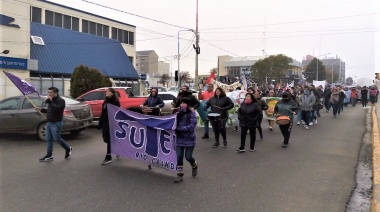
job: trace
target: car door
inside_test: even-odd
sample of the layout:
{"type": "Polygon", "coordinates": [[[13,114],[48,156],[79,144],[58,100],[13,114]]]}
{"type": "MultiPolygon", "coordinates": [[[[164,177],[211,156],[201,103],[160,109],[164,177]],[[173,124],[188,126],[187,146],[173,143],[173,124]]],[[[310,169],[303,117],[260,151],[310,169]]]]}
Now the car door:
{"type": "Polygon", "coordinates": [[[20,102],[20,98],[22,97],[16,97],[12,98],[9,98],[4,100],[0,102],[0,131],[3,132],[8,132],[15,131],[19,129],[19,127],[17,124],[16,115],[19,108],[20,102]]]}
{"type": "Polygon", "coordinates": [[[100,91],[96,91],[92,92],[86,94],[81,97],[84,101],[86,104],[90,105],[92,113],[94,118],[99,118],[101,114],[102,106],[105,96],[105,91],[101,90],[100,91]]]}
{"type": "Polygon", "coordinates": [[[165,104],[163,108],[161,108],[161,114],[163,115],[167,115],[172,113],[172,109],[171,111],[172,106],[171,104],[173,100],[174,98],[175,100],[175,96],[171,94],[160,94],[159,92],[158,97],[159,95],[165,104]]]}
{"type": "Polygon", "coordinates": [[[37,97],[29,97],[30,101],[26,98],[23,99],[22,103],[21,108],[16,114],[16,119],[20,130],[30,131],[36,129],[37,126],[44,120],[46,120],[46,114],[41,114],[35,110],[35,108],[33,104],[37,107],[42,107],[44,101],[45,100],[37,97]]]}

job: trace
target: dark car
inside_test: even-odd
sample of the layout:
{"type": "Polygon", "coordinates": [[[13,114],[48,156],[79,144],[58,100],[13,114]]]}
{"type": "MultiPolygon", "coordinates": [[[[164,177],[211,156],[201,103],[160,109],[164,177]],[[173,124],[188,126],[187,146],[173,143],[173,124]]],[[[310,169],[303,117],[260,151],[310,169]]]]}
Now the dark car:
{"type": "MultiPolygon", "coordinates": [[[[0,133],[15,133],[34,132],[41,140],[45,140],[46,114],[42,113],[42,115],[36,111],[31,102],[37,107],[47,107],[45,101],[47,97],[29,96],[30,101],[24,96],[17,96],[13,97],[10,97],[0,101],[0,133]]],[[[91,109],[88,105],[68,97],[60,96],[65,100],[66,104],[64,111],[62,132],[70,132],[74,134],[77,134],[91,125],[93,118],[91,109]]]]}

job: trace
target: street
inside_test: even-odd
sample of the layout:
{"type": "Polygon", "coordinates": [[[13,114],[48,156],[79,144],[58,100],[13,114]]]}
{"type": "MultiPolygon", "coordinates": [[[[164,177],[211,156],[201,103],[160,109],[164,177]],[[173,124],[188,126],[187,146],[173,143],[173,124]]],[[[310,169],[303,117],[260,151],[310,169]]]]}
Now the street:
{"type": "Polygon", "coordinates": [[[267,120],[263,121],[264,140],[257,139],[255,152],[248,152],[249,142],[245,153],[236,153],[240,143],[240,131],[234,132],[228,128],[227,136],[229,143],[228,148],[211,148],[214,136],[207,140],[201,140],[203,129],[197,128],[198,143],[193,154],[199,165],[198,177],[192,178],[190,164],[185,162],[185,180],[179,184],[172,183],[176,174],[159,168],[148,170],[146,164],[128,159],[114,159],[111,164],[104,166],[100,165],[105,156],[106,146],[102,141],[101,132],[92,127],[77,136],[63,135],[64,139],[73,147],[73,155],[68,159],[64,159],[64,150],[54,142],[54,162],[42,163],[37,160],[46,154],[45,143],[39,140],[33,135],[16,135],[0,134],[1,171],[0,176],[0,211],[290,211],[294,212],[299,211],[345,211],[346,205],[355,186],[355,177],[359,151],[365,129],[366,108],[359,107],[346,107],[343,113],[335,119],[331,112],[321,111],[322,117],[318,119],[318,125],[311,126],[309,131],[294,123],[288,149],[281,148],[282,136],[277,124],[273,131],[269,131],[267,120]]]}

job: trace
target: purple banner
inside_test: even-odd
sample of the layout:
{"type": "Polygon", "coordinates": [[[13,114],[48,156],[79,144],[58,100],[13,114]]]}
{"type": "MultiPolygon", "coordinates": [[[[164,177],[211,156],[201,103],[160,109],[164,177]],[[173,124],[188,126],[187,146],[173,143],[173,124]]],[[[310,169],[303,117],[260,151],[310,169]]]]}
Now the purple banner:
{"type": "Polygon", "coordinates": [[[107,105],[111,139],[111,153],[123,157],[142,161],[146,163],[172,171],[176,171],[176,166],[177,162],[175,149],[176,141],[175,129],[176,127],[176,114],[167,116],[151,116],[137,113],[120,108],[110,104],[107,105]]]}
{"type": "Polygon", "coordinates": [[[4,73],[14,84],[23,94],[24,95],[28,95],[32,93],[37,93],[38,97],[39,95],[39,94],[37,90],[35,89],[33,85],[26,81],[10,73],[3,71],[4,73]]]}

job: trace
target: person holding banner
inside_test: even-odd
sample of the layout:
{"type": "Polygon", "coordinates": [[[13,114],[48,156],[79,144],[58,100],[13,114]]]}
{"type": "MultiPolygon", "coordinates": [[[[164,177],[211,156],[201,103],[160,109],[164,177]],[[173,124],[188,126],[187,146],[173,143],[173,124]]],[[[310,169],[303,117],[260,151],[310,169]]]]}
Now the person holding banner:
{"type": "Polygon", "coordinates": [[[142,105],[139,106],[142,108],[152,108],[152,111],[147,113],[147,115],[152,115],[159,116],[160,114],[160,108],[164,107],[165,105],[165,104],[161,98],[162,97],[158,96],[158,91],[156,88],[152,88],[151,90],[151,94],[149,96],[142,105]]]}
{"type": "Polygon", "coordinates": [[[246,93],[244,102],[241,103],[241,105],[238,110],[238,114],[239,124],[241,128],[241,142],[240,147],[236,150],[240,153],[241,153],[245,152],[245,144],[246,136],[249,129],[250,132],[250,150],[251,152],[255,151],[256,131],[256,127],[260,126],[259,125],[260,117],[262,121],[263,116],[262,111],[260,104],[256,99],[252,93],[246,93]]]}
{"type": "MultiPolygon", "coordinates": [[[[207,91],[206,91],[202,93],[201,89],[198,94],[198,99],[203,101],[205,103],[212,97],[214,96],[213,85],[214,84],[208,84],[207,87],[207,91]]],[[[205,133],[202,139],[208,139],[209,137],[209,120],[206,118],[204,121],[204,131],[205,133]]]]}
{"type": "Polygon", "coordinates": [[[295,101],[291,99],[291,97],[290,93],[286,92],[285,91],[282,95],[282,100],[278,101],[275,107],[274,112],[275,116],[287,116],[290,118],[290,122],[286,124],[279,124],[280,129],[284,139],[283,143],[282,148],[287,148],[289,143],[290,135],[293,123],[294,114],[295,116],[298,109],[298,107],[295,101]]]}
{"type": "Polygon", "coordinates": [[[102,134],[103,140],[107,145],[107,152],[104,161],[100,164],[102,165],[106,165],[112,162],[111,149],[111,144],[110,133],[108,115],[107,104],[111,104],[120,107],[120,103],[118,97],[116,96],[116,92],[114,88],[108,88],[106,91],[106,96],[102,106],[102,110],[97,129],[102,129],[102,134]]]}
{"type": "Polygon", "coordinates": [[[211,107],[211,111],[208,116],[211,122],[215,136],[215,143],[211,146],[214,148],[219,147],[220,143],[219,140],[220,134],[222,135],[224,147],[227,147],[226,129],[225,127],[228,117],[228,110],[233,109],[234,105],[231,99],[228,97],[226,95],[222,88],[218,87],[219,88],[216,88],[214,97],[210,98],[205,107],[204,106],[204,110],[206,110],[211,107]]]}
{"type": "Polygon", "coordinates": [[[45,102],[48,104],[48,108],[42,108],[36,107],[35,110],[39,112],[46,113],[47,118],[46,129],[47,155],[40,159],[38,161],[43,162],[53,161],[53,139],[57,142],[64,148],[66,153],[64,158],[69,158],[72,152],[72,147],[65,143],[65,142],[60,136],[63,123],[63,114],[65,106],[65,100],[58,95],[59,90],[55,87],[50,87],[48,92],[48,96],[45,102]]]}
{"type": "Polygon", "coordinates": [[[174,181],[176,183],[182,182],[184,174],[183,169],[183,158],[185,157],[190,164],[192,168],[192,175],[194,178],[197,174],[198,165],[192,155],[196,144],[196,139],[195,130],[197,122],[196,115],[195,111],[190,108],[191,99],[185,97],[180,99],[180,108],[177,114],[177,126],[175,131],[177,136],[176,148],[177,160],[177,176],[174,181]]]}

